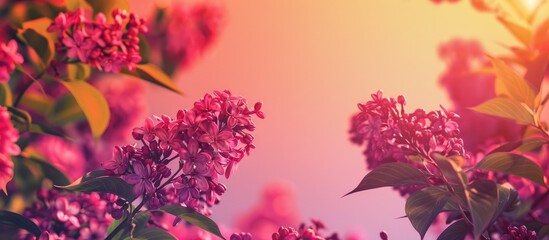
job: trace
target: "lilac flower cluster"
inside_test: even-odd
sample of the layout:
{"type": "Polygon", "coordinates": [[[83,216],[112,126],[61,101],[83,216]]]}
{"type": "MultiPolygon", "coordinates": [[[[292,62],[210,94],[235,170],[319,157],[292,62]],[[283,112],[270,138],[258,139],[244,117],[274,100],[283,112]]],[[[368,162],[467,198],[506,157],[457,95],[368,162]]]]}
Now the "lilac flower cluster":
{"type": "Polygon", "coordinates": [[[142,146],[130,145],[114,148],[114,160],[103,164],[109,175],[119,176],[133,186],[133,191],[136,197],[143,196],[147,201],[147,208],[152,209],[169,204],[183,204],[207,215],[211,214],[209,208],[219,201],[219,196],[225,192],[226,186],[218,182],[219,176],[224,174],[227,179],[237,165],[248,152],[255,147],[252,142],[254,138],[250,133],[256,129],[251,116],[264,117],[261,107],[261,103],[256,103],[252,109],[248,108],[245,98],[233,95],[228,91],[216,91],[212,94],[207,94],[200,100],[194,103],[194,107],[190,110],[180,110],[175,120],[167,116],[157,117],[156,123],[150,118],[146,119],[144,125],[133,130],[133,136],[135,140],[141,141],[142,146]],[[174,159],[178,159],[179,167],[174,174],[168,166],[174,159]]]}
{"type": "Polygon", "coordinates": [[[0,107],[0,187],[7,195],[6,185],[13,177],[13,169],[14,165],[10,157],[17,155],[21,152],[20,147],[15,143],[19,138],[19,132],[13,126],[10,119],[10,114],[5,107],[0,107]]]}
{"type": "Polygon", "coordinates": [[[9,81],[10,77],[10,73],[15,70],[15,64],[22,64],[24,60],[21,54],[17,52],[18,47],[15,40],[10,40],[7,45],[4,43],[0,44],[0,83],[5,83],[9,81]]]}
{"type": "Polygon", "coordinates": [[[417,109],[411,113],[407,113],[404,108],[406,102],[404,97],[400,95],[397,99],[384,97],[380,91],[372,95],[372,100],[358,106],[361,111],[352,118],[351,139],[354,143],[361,145],[365,143],[366,147],[365,154],[368,166],[371,170],[384,163],[393,162],[409,162],[408,157],[418,155],[428,158],[432,152],[437,152],[446,156],[452,156],[457,155],[466,156],[462,139],[457,137],[460,131],[458,125],[455,120],[459,118],[457,114],[448,111],[441,106],[442,110],[427,112],[422,109],[417,109]]]}
{"type": "Polygon", "coordinates": [[[112,12],[113,23],[107,23],[106,16],[101,13],[96,15],[95,21],[87,20],[84,14],[84,10],[80,8],[73,12],[61,13],[56,17],[47,30],[56,33],[59,40],[56,44],[56,48],[59,53],[63,54],[72,59],[77,59],[83,63],[87,63],[102,71],[119,73],[123,67],[133,71],[135,64],[139,63],[142,59],[139,53],[139,39],[138,34],[147,32],[147,28],[143,19],[132,13],[129,13],[124,10],[117,9],[112,12]]]}
{"type": "MultiPolygon", "coordinates": [[[[116,196],[111,194],[87,193],[75,193],[61,192],[52,189],[48,191],[44,190],[40,190],[37,195],[37,199],[32,206],[24,210],[23,215],[27,217],[37,224],[43,232],[41,238],[52,239],[105,239],[108,227],[113,221],[110,213],[113,209],[112,202],[116,202],[116,196]]],[[[19,235],[18,239],[26,239],[30,238],[29,233],[24,232],[19,235]]]]}
{"type": "Polygon", "coordinates": [[[300,226],[297,230],[291,227],[280,227],[277,232],[272,234],[272,240],[338,240],[340,239],[336,233],[326,237],[321,235],[319,231],[326,229],[325,225],[321,222],[317,220],[312,220],[313,225],[309,226],[302,224],[300,226]]]}
{"type": "Polygon", "coordinates": [[[502,235],[501,239],[504,240],[535,240],[537,239],[537,235],[535,231],[529,231],[526,226],[522,225],[521,227],[511,226],[508,227],[508,233],[503,235],[502,235]]]}

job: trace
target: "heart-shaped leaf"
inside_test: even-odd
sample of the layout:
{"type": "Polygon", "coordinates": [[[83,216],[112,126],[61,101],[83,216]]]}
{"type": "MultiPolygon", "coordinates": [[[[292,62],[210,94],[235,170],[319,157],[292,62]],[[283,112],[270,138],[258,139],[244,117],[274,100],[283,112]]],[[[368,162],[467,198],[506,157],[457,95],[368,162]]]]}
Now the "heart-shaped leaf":
{"type": "Polygon", "coordinates": [[[382,187],[395,186],[420,185],[428,185],[428,180],[423,172],[411,165],[406,163],[386,163],[376,168],[371,171],[366,175],[355,189],[345,195],[345,196],[356,192],[382,187]]]}
{"type": "Polygon", "coordinates": [[[486,180],[477,180],[469,185],[467,191],[467,197],[469,206],[469,210],[473,224],[473,232],[476,239],[480,239],[479,238],[490,224],[496,212],[498,205],[498,189],[496,183],[492,181],[486,180]]]}

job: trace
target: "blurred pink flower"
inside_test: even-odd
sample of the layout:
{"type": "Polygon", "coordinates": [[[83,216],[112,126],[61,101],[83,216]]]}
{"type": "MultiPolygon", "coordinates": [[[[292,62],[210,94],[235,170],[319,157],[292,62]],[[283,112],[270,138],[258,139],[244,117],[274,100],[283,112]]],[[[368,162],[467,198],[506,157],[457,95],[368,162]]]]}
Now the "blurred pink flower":
{"type": "Polygon", "coordinates": [[[7,193],[6,185],[13,177],[13,173],[14,175],[13,168],[14,166],[12,160],[7,156],[3,154],[0,154],[0,186],[6,195],[7,193]]]}
{"type": "Polygon", "coordinates": [[[23,57],[17,51],[18,47],[15,40],[10,40],[6,46],[5,42],[0,44],[0,83],[5,83],[9,81],[10,75],[15,69],[15,64],[23,64],[23,57]]]}
{"type": "Polygon", "coordinates": [[[474,73],[482,68],[490,68],[491,65],[485,55],[484,49],[479,42],[473,40],[469,41],[460,39],[454,39],[439,46],[439,56],[446,64],[446,69],[439,78],[439,83],[446,89],[453,104],[453,111],[457,113],[465,121],[460,121],[461,136],[464,142],[466,149],[470,151],[478,151],[483,145],[505,141],[514,140],[520,138],[520,126],[509,120],[484,115],[468,109],[495,97],[495,76],[486,74],[474,73]]]}
{"type": "Polygon", "coordinates": [[[287,183],[279,182],[269,183],[264,189],[260,201],[251,209],[237,220],[236,225],[239,230],[251,233],[254,238],[259,240],[264,239],[271,239],[272,233],[277,231],[280,226],[296,226],[299,222],[299,210],[297,205],[297,201],[293,187],[287,183]]]}
{"type": "Polygon", "coordinates": [[[76,180],[84,174],[86,169],[86,161],[83,154],[77,146],[66,140],[58,137],[48,136],[42,136],[35,142],[32,145],[40,155],[41,155],[48,161],[67,175],[72,180],[76,180]]]}
{"type": "Polygon", "coordinates": [[[19,147],[15,142],[19,139],[19,132],[13,126],[10,119],[10,114],[5,107],[0,107],[0,154],[3,155],[10,156],[19,155],[20,151],[21,151],[19,147]]]}

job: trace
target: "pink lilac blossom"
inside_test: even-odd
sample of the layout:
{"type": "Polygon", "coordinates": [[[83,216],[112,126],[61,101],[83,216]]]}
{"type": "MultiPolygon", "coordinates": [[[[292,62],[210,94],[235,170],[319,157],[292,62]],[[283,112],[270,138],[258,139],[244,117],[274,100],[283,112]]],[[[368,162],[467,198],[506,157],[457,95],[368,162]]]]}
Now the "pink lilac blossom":
{"type": "Polygon", "coordinates": [[[439,56],[447,65],[446,69],[439,78],[439,83],[446,89],[453,104],[452,110],[463,118],[468,120],[460,123],[461,137],[464,140],[466,148],[472,151],[481,150],[484,146],[513,140],[520,138],[521,131],[520,126],[509,120],[482,115],[469,109],[497,96],[494,91],[495,87],[495,77],[490,74],[473,73],[483,68],[490,68],[491,66],[480,43],[476,41],[470,41],[459,39],[454,39],[439,46],[439,56]]]}
{"type": "Polygon", "coordinates": [[[263,119],[260,103],[256,103],[252,109],[248,107],[245,99],[239,96],[232,95],[229,91],[216,91],[212,94],[207,94],[189,110],[180,110],[175,119],[166,116],[156,117],[156,122],[148,118],[143,126],[135,128],[132,134],[135,140],[140,141],[141,146],[131,145],[115,148],[115,158],[103,165],[108,174],[121,177],[133,186],[135,196],[144,196],[148,199],[147,208],[152,209],[169,204],[182,204],[209,216],[211,206],[219,202],[219,197],[227,190],[224,184],[218,182],[219,177],[223,175],[228,179],[232,171],[236,170],[237,165],[250,150],[254,148],[253,137],[250,133],[255,130],[255,125],[252,121],[253,114],[263,119]],[[176,159],[179,166],[178,170],[174,171],[167,166],[176,159]]]}
{"type": "Polygon", "coordinates": [[[59,40],[56,44],[56,48],[59,53],[65,55],[69,58],[78,60],[83,63],[87,63],[101,71],[118,73],[124,68],[131,70],[135,69],[136,64],[140,62],[142,58],[139,53],[139,34],[147,32],[144,19],[140,18],[133,13],[129,13],[124,10],[116,9],[111,13],[115,23],[107,23],[105,15],[101,13],[97,14],[94,22],[86,19],[83,9],[80,8],[72,12],[61,13],[56,17],[47,30],[56,33],[59,40]]]}
{"type": "Polygon", "coordinates": [[[85,172],[86,161],[83,154],[77,146],[68,141],[58,137],[48,136],[43,136],[31,145],[41,156],[65,173],[66,173],[71,180],[75,180],[82,176],[85,172]]]}
{"type": "Polygon", "coordinates": [[[169,8],[168,17],[164,17],[162,21],[158,22],[152,22],[153,25],[149,26],[150,32],[147,36],[150,41],[152,48],[160,53],[163,57],[164,65],[171,64],[182,67],[188,65],[210,47],[217,37],[219,33],[223,20],[223,12],[221,7],[210,2],[206,1],[196,3],[192,4],[188,2],[184,4],[180,2],[175,4],[169,8]]]}
{"type": "MultiPolygon", "coordinates": [[[[43,232],[40,238],[49,239],[105,239],[108,227],[113,221],[110,213],[113,209],[112,202],[116,202],[116,196],[111,194],[58,192],[57,190],[39,190],[37,197],[37,201],[30,207],[24,210],[23,215],[37,224],[43,232]]],[[[24,232],[17,237],[20,239],[26,239],[30,237],[28,233],[24,232]]]]}
{"type": "Polygon", "coordinates": [[[19,132],[13,126],[10,119],[10,114],[5,107],[0,107],[0,186],[7,195],[6,184],[13,178],[13,163],[9,156],[15,156],[20,154],[20,149],[16,142],[19,138],[19,132]]]}
{"type": "Polygon", "coordinates": [[[3,43],[0,44],[0,83],[4,83],[8,82],[10,78],[10,74],[15,70],[15,64],[22,64],[24,60],[21,54],[17,52],[18,47],[15,40],[10,40],[7,44],[3,43]]]}
{"type": "Polygon", "coordinates": [[[330,234],[332,235],[325,236],[320,233],[326,228],[324,224],[320,221],[316,220],[312,220],[312,225],[301,224],[297,230],[291,227],[280,227],[277,231],[272,234],[272,240],[339,240],[337,233],[330,234]]]}
{"type": "Polygon", "coordinates": [[[417,109],[411,113],[407,113],[404,108],[406,101],[402,95],[396,99],[383,97],[382,91],[376,93],[371,95],[372,100],[364,104],[358,104],[360,112],[353,116],[350,133],[352,142],[366,146],[364,153],[366,157],[368,168],[373,169],[384,163],[391,162],[410,162],[408,157],[416,155],[427,157],[436,152],[446,156],[453,156],[457,155],[466,156],[462,139],[458,137],[460,130],[456,121],[460,116],[445,109],[427,112],[422,109],[417,109]]]}
{"type": "Polygon", "coordinates": [[[295,190],[288,183],[276,182],[265,186],[259,203],[241,216],[236,223],[237,228],[242,231],[251,233],[254,236],[262,238],[269,236],[279,228],[279,226],[294,226],[298,225],[300,217],[295,194],[295,190]]]}
{"type": "Polygon", "coordinates": [[[513,226],[509,226],[507,229],[508,231],[509,232],[501,236],[501,240],[534,240],[538,239],[535,231],[529,231],[526,226],[523,225],[519,227],[513,226]]]}

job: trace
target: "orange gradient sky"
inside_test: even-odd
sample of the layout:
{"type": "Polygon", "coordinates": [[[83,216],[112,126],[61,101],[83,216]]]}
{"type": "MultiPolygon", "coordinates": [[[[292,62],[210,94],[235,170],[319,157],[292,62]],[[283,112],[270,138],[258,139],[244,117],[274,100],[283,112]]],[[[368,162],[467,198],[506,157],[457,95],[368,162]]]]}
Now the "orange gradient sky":
{"type": "Polygon", "coordinates": [[[178,75],[177,83],[187,95],[182,97],[154,87],[149,93],[150,114],[162,114],[175,115],[177,109],[191,107],[192,102],[214,89],[230,89],[233,93],[244,96],[252,102],[262,101],[267,118],[257,122],[255,135],[257,148],[240,165],[238,172],[227,181],[228,189],[219,206],[214,207],[214,218],[218,223],[231,225],[240,213],[247,210],[258,201],[262,187],[275,179],[292,183],[297,191],[298,203],[303,221],[313,217],[323,220],[328,227],[343,234],[351,229],[362,228],[370,239],[378,239],[379,230],[387,230],[391,239],[414,239],[417,235],[406,218],[399,219],[404,213],[404,200],[390,189],[371,190],[340,198],[343,194],[354,188],[366,173],[362,149],[349,143],[347,134],[350,116],[357,111],[356,103],[368,100],[373,92],[382,89],[387,96],[406,95],[409,109],[416,108],[435,109],[440,104],[448,105],[445,92],[438,86],[437,79],[445,66],[437,57],[437,45],[456,37],[480,40],[490,53],[499,53],[503,50],[497,43],[516,43],[492,15],[475,12],[466,0],[456,4],[433,5],[429,0],[344,0],[340,1],[294,0],[251,1],[233,0],[225,2],[227,22],[216,44],[190,68],[178,75]]]}

